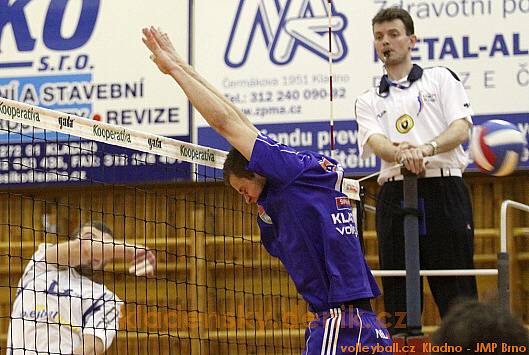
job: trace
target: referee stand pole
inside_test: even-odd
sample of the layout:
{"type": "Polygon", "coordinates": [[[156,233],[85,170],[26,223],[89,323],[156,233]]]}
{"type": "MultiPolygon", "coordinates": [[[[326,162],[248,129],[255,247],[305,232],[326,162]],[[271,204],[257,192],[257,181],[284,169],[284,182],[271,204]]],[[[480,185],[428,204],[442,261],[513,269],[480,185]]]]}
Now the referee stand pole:
{"type": "Polygon", "coordinates": [[[505,312],[511,312],[510,307],[509,270],[509,257],[507,252],[501,251],[498,255],[498,295],[499,305],[501,309],[505,312]]]}
{"type": "Polygon", "coordinates": [[[405,256],[406,278],[406,296],[407,334],[403,336],[396,335],[393,340],[398,346],[395,354],[407,354],[407,348],[401,347],[405,345],[413,345],[413,354],[427,354],[427,352],[423,352],[423,344],[429,342],[429,338],[422,333],[420,285],[420,266],[419,243],[419,216],[418,203],[417,176],[406,169],[401,168],[404,176],[403,183],[403,202],[404,214],[405,256]]]}
{"type": "Polygon", "coordinates": [[[365,208],[365,199],[366,195],[364,186],[360,186],[359,193],[360,200],[355,201],[356,207],[356,216],[357,232],[359,239],[362,253],[365,257],[365,241],[363,233],[364,228],[365,208]]]}

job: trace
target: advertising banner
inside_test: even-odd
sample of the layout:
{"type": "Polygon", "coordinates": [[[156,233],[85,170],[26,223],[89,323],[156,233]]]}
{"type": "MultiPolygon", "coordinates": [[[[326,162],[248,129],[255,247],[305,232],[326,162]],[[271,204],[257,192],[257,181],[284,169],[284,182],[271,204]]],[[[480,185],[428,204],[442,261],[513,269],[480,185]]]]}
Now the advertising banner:
{"type": "MultiPolygon", "coordinates": [[[[30,0],[24,1],[0,2],[0,10],[3,20],[0,24],[0,96],[22,102],[140,131],[172,137],[190,142],[188,101],[184,95],[178,93],[171,79],[162,75],[149,59],[148,50],[143,46],[141,28],[150,25],[159,26],[170,35],[181,56],[188,59],[190,50],[190,7],[188,1],[157,0],[156,6],[148,6],[141,0],[119,0],[111,1],[89,0],[64,1],[60,0],[30,0]]],[[[190,165],[161,159],[156,166],[136,165],[132,150],[108,148],[104,143],[90,142],[95,159],[83,161],[83,167],[70,160],[68,145],[75,145],[75,137],[42,130],[7,120],[0,120],[0,151],[7,151],[1,158],[12,164],[3,164],[1,183],[33,183],[31,171],[35,169],[49,170],[53,167],[53,173],[75,175],[73,171],[83,168],[87,179],[107,181],[102,169],[112,169],[113,181],[136,182],[182,178],[190,178],[190,165]],[[13,161],[30,157],[31,165],[19,165],[15,170],[13,161]],[[56,150],[50,158],[45,156],[52,142],[59,142],[56,150]],[[167,168],[174,172],[164,179],[160,177],[167,168]],[[119,150],[122,159],[111,159],[112,153],[119,150]]]]}
{"type": "MultiPolygon", "coordinates": [[[[377,170],[378,164],[360,163],[356,141],[356,126],[354,122],[354,105],[356,97],[377,84],[384,70],[374,48],[371,19],[381,9],[393,6],[399,6],[409,11],[415,22],[415,31],[419,40],[412,53],[414,62],[424,67],[447,66],[459,76],[471,100],[476,124],[491,117],[511,120],[527,135],[529,118],[529,3],[520,0],[392,1],[378,0],[360,1],[334,0],[329,21],[327,0],[228,0],[213,3],[206,0],[196,0],[196,68],[249,117],[251,121],[266,132],[281,133],[285,143],[291,142],[288,137],[306,137],[301,141],[304,147],[324,152],[329,150],[330,140],[325,141],[331,116],[337,121],[336,156],[343,164],[350,175],[370,173],[377,170]],[[329,43],[331,47],[333,81],[333,105],[331,111],[328,55],[329,43]],[[330,23],[332,30],[330,40],[327,30],[330,23]]],[[[198,144],[218,147],[222,139],[210,132],[205,121],[198,117],[198,144]]],[[[524,153],[520,168],[529,169],[528,153],[524,153]]]]}

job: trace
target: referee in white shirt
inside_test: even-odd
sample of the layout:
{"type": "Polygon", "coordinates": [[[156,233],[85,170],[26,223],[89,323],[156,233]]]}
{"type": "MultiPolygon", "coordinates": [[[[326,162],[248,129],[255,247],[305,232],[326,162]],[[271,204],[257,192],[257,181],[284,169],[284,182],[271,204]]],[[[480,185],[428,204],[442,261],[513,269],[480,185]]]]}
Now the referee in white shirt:
{"type": "MultiPolygon", "coordinates": [[[[402,161],[406,168],[419,176],[418,183],[419,208],[423,214],[420,220],[420,255],[421,269],[473,269],[473,227],[472,210],[468,191],[462,179],[462,172],[467,165],[468,158],[461,145],[468,139],[472,124],[470,104],[462,84],[456,74],[444,67],[424,68],[412,63],[411,50],[417,41],[411,16],[403,9],[392,7],[380,11],[372,20],[375,46],[387,72],[381,79],[379,86],[359,95],[355,104],[355,113],[359,129],[359,149],[363,158],[373,153],[381,158],[381,172],[377,181],[381,185],[377,204],[376,225],[379,243],[380,269],[401,269],[405,268],[403,215],[400,210],[403,199],[402,175],[400,169],[386,169],[402,161]]],[[[441,316],[445,315],[452,301],[458,297],[477,298],[476,277],[428,277],[429,283],[441,316]]],[[[385,311],[390,315],[387,320],[388,327],[393,334],[406,331],[396,328],[400,316],[405,314],[406,308],[405,278],[385,277],[382,281],[384,292],[385,311]]]]}

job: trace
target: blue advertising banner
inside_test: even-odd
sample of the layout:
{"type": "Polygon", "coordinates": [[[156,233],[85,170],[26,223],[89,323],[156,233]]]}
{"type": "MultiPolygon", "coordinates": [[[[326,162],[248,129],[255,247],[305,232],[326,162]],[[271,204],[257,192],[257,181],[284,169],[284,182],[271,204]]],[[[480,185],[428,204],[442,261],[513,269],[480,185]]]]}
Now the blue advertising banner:
{"type": "MultiPolygon", "coordinates": [[[[285,144],[300,150],[310,150],[331,156],[330,145],[330,131],[328,122],[308,122],[310,123],[257,125],[258,129],[280,143],[285,144]]],[[[380,160],[372,154],[368,159],[360,159],[358,151],[357,132],[357,124],[355,120],[337,121],[334,128],[335,144],[334,157],[341,163],[347,176],[360,176],[370,174],[378,171],[380,167],[380,160]]],[[[495,119],[503,119],[516,125],[529,142],[529,114],[511,114],[509,115],[482,115],[473,117],[474,124],[478,125],[488,120],[495,119]]],[[[226,140],[209,127],[201,127],[199,131],[199,144],[227,151],[230,147],[226,140]]],[[[527,147],[520,158],[519,169],[529,169],[529,151],[527,147]]],[[[472,162],[465,171],[480,171],[472,162]]]]}
{"type": "MultiPolygon", "coordinates": [[[[332,155],[329,148],[330,140],[329,122],[306,122],[308,123],[290,124],[280,124],[256,125],[261,132],[268,135],[275,140],[299,150],[310,150],[319,152],[328,155],[332,155]]],[[[357,126],[356,121],[338,121],[334,127],[335,145],[334,157],[341,162],[344,167],[346,173],[362,175],[376,171],[381,165],[374,155],[369,158],[364,160],[359,158],[357,143],[357,126]]],[[[226,140],[210,128],[203,127],[199,129],[199,140],[198,144],[203,145],[211,146],[218,149],[229,150],[230,147],[226,140]]]]}
{"type": "MultiPolygon", "coordinates": [[[[141,28],[152,24],[160,27],[171,36],[178,52],[185,58],[189,58],[191,18],[189,1],[158,1],[156,6],[147,6],[140,0],[102,1],[98,0],[68,1],[0,1],[0,10],[4,20],[0,25],[2,55],[0,59],[0,96],[6,98],[126,128],[172,137],[190,142],[190,116],[188,102],[185,95],[177,93],[173,82],[161,74],[149,58],[148,52],[141,40],[141,28]]],[[[74,137],[40,129],[6,120],[0,120],[0,149],[4,152],[0,177],[0,183],[38,183],[49,172],[48,182],[53,182],[53,176],[70,176],[65,181],[78,181],[81,176],[86,179],[127,183],[172,180],[176,177],[190,179],[190,166],[176,161],[165,164],[165,158],[147,157],[149,162],[156,161],[147,168],[138,164],[139,153],[95,142],[82,142],[74,137]],[[82,144],[90,144],[94,151],[93,158],[89,161],[86,149],[80,164],[71,154],[82,144]],[[178,172],[163,177],[168,167],[178,172]],[[60,148],[49,152],[55,141],[60,148]],[[119,154],[115,160],[109,159],[112,153],[119,154]],[[23,159],[30,164],[15,164],[23,159]]]]}
{"type": "Polygon", "coordinates": [[[0,144],[0,184],[7,185],[26,184],[81,183],[117,183],[121,184],[134,183],[168,182],[190,178],[190,164],[150,153],[134,151],[124,148],[94,141],[80,140],[67,141],[57,135],[55,143],[49,136],[49,142],[22,143],[20,139],[7,141],[0,144]]]}

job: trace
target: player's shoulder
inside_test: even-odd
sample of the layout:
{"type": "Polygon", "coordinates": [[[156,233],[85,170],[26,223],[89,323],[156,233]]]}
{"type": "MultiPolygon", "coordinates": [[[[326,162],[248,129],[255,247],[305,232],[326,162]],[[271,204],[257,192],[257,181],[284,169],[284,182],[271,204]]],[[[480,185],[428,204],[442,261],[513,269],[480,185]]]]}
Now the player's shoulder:
{"type": "Polygon", "coordinates": [[[258,142],[271,148],[275,148],[273,149],[278,151],[276,152],[285,153],[299,155],[301,152],[295,148],[280,142],[279,142],[270,136],[261,132],[260,132],[256,138],[256,142],[258,142]]]}
{"type": "Polygon", "coordinates": [[[339,162],[335,159],[327,155],[312,151],[305,151],[304,153],[310,156],[310,162],[307,166],[306,172],[312,174],[316,173],[317,175],[330,173],[334,173],[343,171],[343,169],[339,162]]]}
{"type": "Polygon", "coordinates": [[[42,243],[38,245],[37,249],[34,253],[32,257],[32,260],[36,261],[40,261],[44,259],[46,252],[47,249],[52,247],[56,245],[57,244],[47,243],[42,243]]]}

